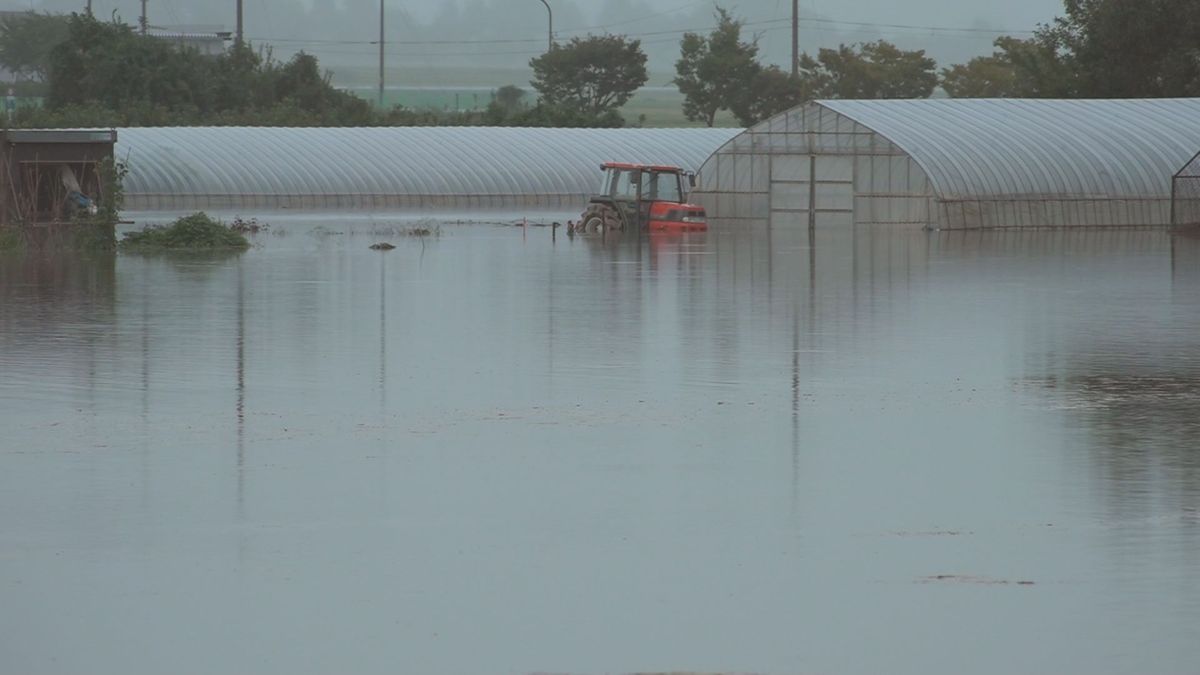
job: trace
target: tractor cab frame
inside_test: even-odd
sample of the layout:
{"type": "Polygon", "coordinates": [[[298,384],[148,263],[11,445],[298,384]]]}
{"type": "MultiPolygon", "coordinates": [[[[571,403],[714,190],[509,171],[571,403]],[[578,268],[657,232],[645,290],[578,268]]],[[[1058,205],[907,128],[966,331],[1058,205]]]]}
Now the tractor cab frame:
{"type": "Polygon", "coordinates": [[[694,187],[694,175],[675,166],[622,163],[611,162],[600,165],[604,176],[599,193],[592,197],[579,222],[578,232],[600,232],[610,230],[641,231],[702,231],[707,229],[706,218],[704,208],[686,202],[685,179],[689,188],[694,187]]]}

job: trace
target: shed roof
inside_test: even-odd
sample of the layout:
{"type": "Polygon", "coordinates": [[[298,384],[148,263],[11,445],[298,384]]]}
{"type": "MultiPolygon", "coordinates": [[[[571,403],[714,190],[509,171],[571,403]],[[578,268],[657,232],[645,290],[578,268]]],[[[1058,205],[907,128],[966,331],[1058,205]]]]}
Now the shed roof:
{"type": "Polygon", "coordinates": [[[8,129],[0,133],[8,143],[93,143],[110,144],[117,141],[117,132],[113,129],[8,129]]]}
{"type": "Polygon", "coordinates": [[[616,161],[678,165],[695,171],[714,150],[741,130],[733,129],[586,129],[445,127],[302,128],[228,127],[121,128],[117,154],[128,161],[129,173],[125,182],[125,194],[274,195],[396,194],[401,195],[572,195],[589,193],[599,184],[601,162],[616,161]]]}
{"type": "Polygon", "coordinates": [[[925,170],[938,196],[943,199],[1046,196],[1082,198],[1168,196],[1171,177],[1200,147],[1200,99],[1055,100],[1047,99],[932,99],[928,100],[822,100],[817,103],[872,130],[896,144],[925,170]]]}

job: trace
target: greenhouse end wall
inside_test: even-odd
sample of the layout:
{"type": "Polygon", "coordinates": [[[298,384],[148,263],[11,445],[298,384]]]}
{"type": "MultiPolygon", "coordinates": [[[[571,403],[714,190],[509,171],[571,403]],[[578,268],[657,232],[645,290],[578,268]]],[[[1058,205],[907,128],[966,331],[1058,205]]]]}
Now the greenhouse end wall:
{"type": "Polygon", "coordinates": [[[1193,227],[1200,226],[1200,153],[1198,153],[1172,177],[1171,208],[1171,224],[1177,226],[1193,227]]]}
{"type": "Polygon", "coordinates": [[[793,225],[916,224],[937,228],[961,228],[1164,225],[1171,222],[1172,175],[1200,146],[1200,99],[1108,100],[939,99],[927,100],[819,101],[777,115],[731,139],[703,165],[694,199],[706,207],[715,220],[737,222],[768,220],[793,225]]]}
{"type": "Polygon", "coordinates": [[[844,116],[814,103],[768,120],[731,139],[703,165],[693,200],[706,207],[711,217],[722,220],[762,220],[774,216],[821,225],[847,225],[855,223],[928,223],[932,201],[931,187],[923,170],[902,150],[882,136],[844,116]]]}

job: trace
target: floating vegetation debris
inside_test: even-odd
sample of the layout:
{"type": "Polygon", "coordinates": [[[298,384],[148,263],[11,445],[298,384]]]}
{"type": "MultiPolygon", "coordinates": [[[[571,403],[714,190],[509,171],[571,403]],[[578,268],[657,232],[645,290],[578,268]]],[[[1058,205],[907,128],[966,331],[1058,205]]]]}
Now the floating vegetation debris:
{"type": "Polygon", "coordinates": [[[123,250],[143,251],[166,250],[243,250],[249,247],[249,243],[243,234],[202,212],[180,218],[170,225],[149,226],[140,231],[127,232],[119,244],[123,250]]]}
{"type": "Polygon", "coordinates": [[[438,227],[431,228],[418,226],[406,229],[401,232],[404,236],[420,237],[437,236],[441,236],[441,228],[438,227]]]}
{"type": "Polygon", "coordinates": [[[395,226],[376,226],[371,229],[370,234],[377,236],[431,237],[437,237],[441,236],[441,226],[428,222],[422,222],[416,225],[407,227],[395,226]]]}
{"type": "Polygon", "coordinates": [[[946,582],[988,586],[1003,585],[1031,586],[1035,585],[1035,581],[1025,580],[1012,581],[1004,579],[998,579],[980,576],[952,574],[939,574],[931,576],[922,577],[917,580],[918,583],[925,583],[946,582]]]}
{"type": "MultiPolygon", "coordinates": [[[[395,226],[374,226],[370,233],[377,236],[390,236],[424,238],[441,236],[441,226],[423,222],[422,224],[407,227],[395,226]]],[[[397,248],[394,244],[385,241],[373,244],[368,248],[374,250],[387,251],[397,248]]]]}
{"type": "Polygon", "coordinates": [[[271,227],[265,223],[261,223],[254,217],[247,219],[243,219],[240,217],[235,217],[230,224],[230,229],[241,234],[256,234],[268,231],[271,227]]]}

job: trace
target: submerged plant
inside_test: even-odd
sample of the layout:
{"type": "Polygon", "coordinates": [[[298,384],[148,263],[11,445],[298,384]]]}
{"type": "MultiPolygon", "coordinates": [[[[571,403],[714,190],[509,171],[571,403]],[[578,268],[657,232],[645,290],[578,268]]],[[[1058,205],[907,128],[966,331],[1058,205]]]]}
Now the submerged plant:
{"type": "Polygon", "coordinates": [[[441,232],[440,226],[432,228],[417,226],[402,231],[401,233],[406,236],[419,237],[440,236],[441,232]]]}
{"type": "Polygon", "coordinates": [[[239,232],[202,212],[180,218],[168,226],[149,226],[140,231],[126,233],[120,244],[121,248],[127,250],[244,250],[250,246],[248,240],[239,232]]]}
{"type": "Polygon", "coordinates": [[[438,221],[428,220],[421,220],[418,224],[406,227],[398,225],[389,225],[375,226],[370,230],[370,234],[379,236],[431,237],[429,236],[437,237],[441,235],[441,226],[434,223],[438,221]]]}
{"type": "Polygon", "coordinates": [[[265,223],[260,223],[254,216],[248,219],[244,219],[239,216],[234,218],[230,224],[229,228],[235,232],[246,234],[256,234],[268,231],[271,227],[265,223]]]}

